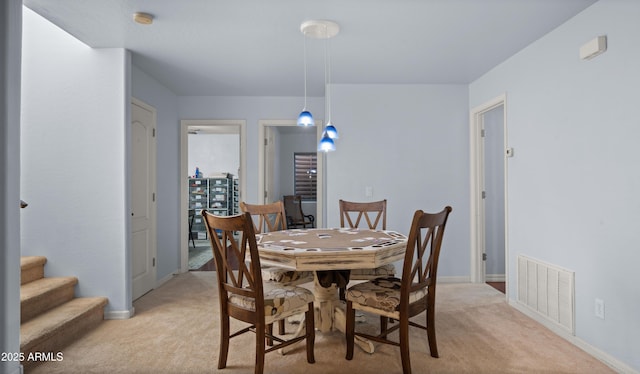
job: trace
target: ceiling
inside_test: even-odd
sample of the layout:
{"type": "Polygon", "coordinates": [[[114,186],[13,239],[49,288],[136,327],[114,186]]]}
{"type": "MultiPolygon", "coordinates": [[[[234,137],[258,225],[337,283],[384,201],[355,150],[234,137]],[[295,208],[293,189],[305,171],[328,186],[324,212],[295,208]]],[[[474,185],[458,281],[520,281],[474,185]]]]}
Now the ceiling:
{"type": "MultiPolygon", "coordinates": [[[[180,96],[304,96],[304,37],[300,30],[301,22],[312,19],[330,19],[340,24],[340,33],[328,42],[331,61],[331,83],[344,84],[465,84],[473,81],[495,66],[597,1],[594,0],[307,0],[23,0],[25,5],[90,46],[96,48],[125,48],[131,50],[134,64],[180,96]],[[133,23],[133,12],[146,12],[156,16],[152,26],[133,23]]],[[[308,96],[324,96],[324,40],[307,39],[308,79],[308,96]]]]}

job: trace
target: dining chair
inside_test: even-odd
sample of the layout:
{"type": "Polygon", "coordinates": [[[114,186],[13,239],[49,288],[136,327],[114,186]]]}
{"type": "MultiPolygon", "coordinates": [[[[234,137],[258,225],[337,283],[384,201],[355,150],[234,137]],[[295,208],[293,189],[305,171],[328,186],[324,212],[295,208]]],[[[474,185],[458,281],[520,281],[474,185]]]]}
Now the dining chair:
{"type": "Polygon", "coordinates": [[[346,335],[347,347],[346,360],[352,360],[354,352],[354,339],[356,335],[378,342],[399,346],[404,374],[411,374],[409,338],[409,326],[416,327],[426,330],[431,357],[438,358],[435,325],[435,299],[438,261],[447,219],[452,209],[449,205],[440,212],[431,214],[418,209],[413,217],[405,254],[401,279],[393,277],[384,277],[361,283],[349,288],[346,293],[346,335]],[[355,310],[380,315],[380,334],[375,336],[355,331],[355,310]],[[409,319],[425,311],[426,325],[421,325],[409,319]],[[395,330],[399,330],[399,342],[389,340],[388,335],[395,330]],[[387,324],[389,317],[400,322],[391,327],[387,324]]]}
{"type": "MultiPolygon", "coordinates": [[[[242,212],[246,212],[251,215],[254,226],[254,231],[258,234],[287,229],[284,206],[281,200],[270,204],[248,204],[245,202],[240,202],[240,208],[242,212]]],[[[262,275],[263,279],[288,285],[297,285],[313,281],[313,273],[309,271],[299,271],[273,266],[268,266],[262,265],[262,275]]],[[[279,320],[279,335],[285,334],[285,320],[279,320]]],[[[269,332],[272,333],[272,325],[268,325],[269,332]]],[[[271,340],[267,342],[271,346],[271,340]]]]}
{"type": "Polygon", "coordinates": [[[314,297],[311,291],[301,287],[287,286],[274,282],[263,282],[253,221],[250,214],[246,213],[232,216],[216,216],[204,209],[202,213],[211,243],[215,260],[218,286],[220,311],[220,345],[218,363],[218,370],[226,367],[230,339],[250,331],[256,333],[255,374],[263,373],[265,354],[306,339],[307,363],[314,363],[314,297]],[[280,338],[266,332],[267,325],[300,313],[305,313],[305,334],[288,340],[280,338]],[[230,317],[251,325],[230,334],[230,317]],[[279,342],[268,349],[265,344],[267,338],[279,342]],[[250,262],[237,261],[237,266],[233,266],[234,260],[242,259],[250,257],[250,262]]]}
{"type": "Polygon", "coordinates": [[[289,228],[308,228],[306,227],[315,228],[315,217],[312,215],[307,215],[303,213],[302,206],[302,199],[300,195],[284,195],[283,198],[287,220],[287,224],[289,228]]]}
{"type": "MultiPolygon", "coordinates": [[[[373,230],[379,229],[386,230],[387,199],[371,202],[352,202],[339,199],[340,221],[340,227],[358,228],[362,225],[364,227],[366,222],[366,227],[373,230]]],[[[384,276],[395,276],[396,270],[393,264],[388,264],[376,268],[368,269],[351,269],[349,280],[369,280],[384,276]]],[[[341,299],[344,299],[344,289],[340,290],[341,299]]]]}

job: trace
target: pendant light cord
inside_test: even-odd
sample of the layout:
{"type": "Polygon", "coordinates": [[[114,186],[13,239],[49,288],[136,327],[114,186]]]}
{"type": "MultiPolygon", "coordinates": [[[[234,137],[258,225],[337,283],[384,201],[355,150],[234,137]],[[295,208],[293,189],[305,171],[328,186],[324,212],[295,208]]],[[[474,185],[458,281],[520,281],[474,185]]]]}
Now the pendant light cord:
{"type": "Polygon", "coordinates": [[[307,44],[306,38],[307,40],[306,32],[304,32],[303,35],[304,40],[303,47],[303,51],[304,57],[303,55],[304,67],[304,105],[303,110],[306,110],[307,100],[307,53],[306,42],[307,44]]]}
{"type": "Polygon", "coordinates": [[[329,41],[328,30],[325,24],[325,34],[326,36],[324,57],[325,61],[325,88],[326,92],[325,96],[326,104],[327,120],[325,125],[331,123],[331,112],[330,89],[329,87],[330,83],[331,67],[329,53],[329,41]]]}

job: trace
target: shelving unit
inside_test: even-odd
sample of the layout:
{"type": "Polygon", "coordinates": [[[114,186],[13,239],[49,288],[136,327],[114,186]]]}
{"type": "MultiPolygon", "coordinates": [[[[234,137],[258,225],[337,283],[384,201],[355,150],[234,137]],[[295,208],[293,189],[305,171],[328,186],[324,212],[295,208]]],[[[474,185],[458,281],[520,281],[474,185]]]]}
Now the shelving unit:
{"type": "Polygon", "coordinates": [[[215,215],[224,216],[232,215],[237,209],[235,201],[237,200],[233,181],[238,179],[233,179],[233,175],[229,175],[225,179],[224,177],[216,178],[189,178],[189,209],[194,209],[196,212],[192,229],[195,234],[197,239],[207,239],[206,228],[200,212],[202,209],[206,209],[215,215]]]}
{"type": "Polygon", "coordinates": [[[232,204],[233,210],[233,214],[235,215],[240,213],[239,206],[239,182],[237,178],[233,178],[233,200],[232,204]]]}

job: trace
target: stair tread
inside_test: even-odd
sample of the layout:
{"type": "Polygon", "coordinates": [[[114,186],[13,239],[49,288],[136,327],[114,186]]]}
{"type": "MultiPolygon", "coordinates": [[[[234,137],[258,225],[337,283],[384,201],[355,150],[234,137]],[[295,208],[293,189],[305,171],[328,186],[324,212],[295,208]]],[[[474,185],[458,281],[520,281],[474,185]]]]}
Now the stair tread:
{"type": "Polygon", "coordinates": [[[20,330],[21,340],[21,347],[28,345],[34,340],[39,339],[45,339],[49,336],[55,334],[58,329],[62,328],[68,323],[80,317],[84,314],[96,308],[107,306],[108,300],[106,297],[84,297],[73,299],[46,312],[26,322],[21,324],[20,330]]]}
{"type": "Polygon", "coordinates": [[[30,268],[38,266],[42,266],[47,262],[47,258],[43,256],[22,256],[21,259],[21,270],[23,271],[30,268]]]}
{"type": "Polygon", "coordinates": [[[78,283],[78,279],[75,277],[50,277],[46,278],[43,278],[21,285],[20,294],[20,299],[21,303],[28,300],[40,297],[58,288],[70,285],[74,286],[78,283]]]}

